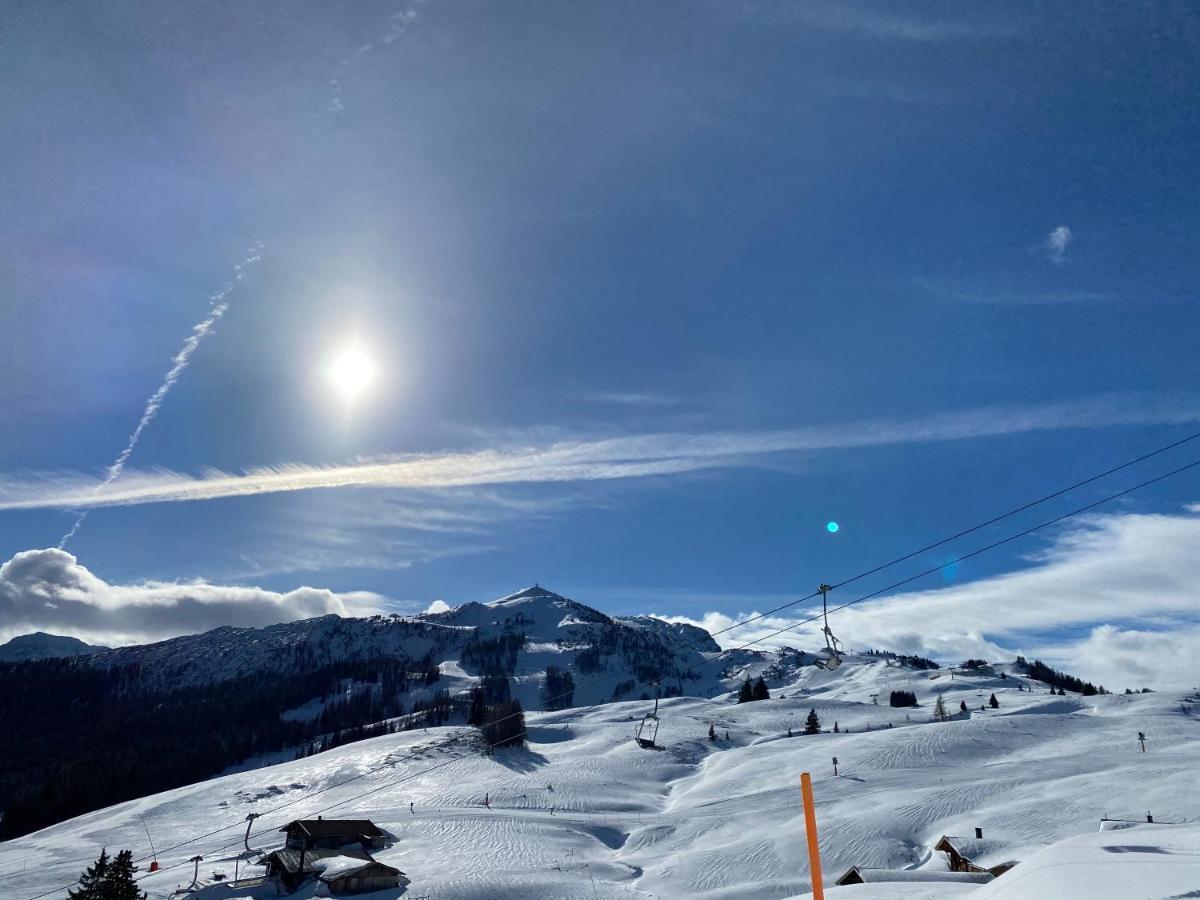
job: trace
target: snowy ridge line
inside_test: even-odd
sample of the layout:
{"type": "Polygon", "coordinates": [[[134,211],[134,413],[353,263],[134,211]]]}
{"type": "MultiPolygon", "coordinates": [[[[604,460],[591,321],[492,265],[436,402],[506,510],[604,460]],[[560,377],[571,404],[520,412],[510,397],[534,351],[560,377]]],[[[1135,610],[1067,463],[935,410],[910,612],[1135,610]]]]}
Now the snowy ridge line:
{"type": "MultiPolygon", "coordinates": [[[[1045,521],[1019,532],[908,577],[876,591],[864,595],[828,610],[834,612],[842,610],[939,571],[946,567],[989,551],[1050,526],[1084,513],[1146,487],[1200,466],[1200,459],[1198,459],[1075,509],[1045,521]]],[[[386,781],[361,793],[309,813],[316,814],[329,810],[409,780],[435,771],[479,753],[485,753],[495,748],[494,743],[395,779],[386,781]]],[[[414,753],[363,771],[348,778],[300,796],[263,813],[263,817],[317,795],[360,779],[383,769],[414,758],[414,753]]],[[[746,649],[762,642],[820,619],[820,614],[792,624],[734,648],[729,648],[701,661],[698,666],[714,662],[733,652],[746,649]]],[[[241,825],[242,820],[166,848],[164,853],[189,845],[241,825]]],[[[26,900],[38,900],[74,886],[72,884],[56,888],[31,897],[26,900]]],[[[584,683],[583,687],[605,682],[617,677],[623,673],[612,673],[584,683]]],[[[604,704],[596,703],[586,707],[582,707],[570,714],[568,718],[576,718],[604,704]]],[[[807,597],[779,606],[775,611],[791,607],[812,598],[807,597]]],[[[1198,434],[1147,455],[1151,456],[1199,436],[1198,434]]],[[[159,872],[175,868],[188,862],[180,862],[159,868],[159,872]]],[[[450,746],[459,741],[460,737],[456,736],[443,742],[441,746],[450,746]]],[[[717,633],[723,633],[754,620],[748,619],[717,633]]],[[[566,692],[546,700],[547,705],[566,696],[566,692]]],[[[250,835],[260,837],[270,829],[263,829],[250,835]]],[[[238,841],[219,848],[216,853],[236,845],[238,841]]],[[[1140,458],[1117,468],[1123,468],[1138,462],[1140,458]]],[[[879,571],[895,563],[890,563],[873,570],[879,571]]],[[[423,752],[438,746],[438,744],[422,748],[423,752]]],[[[498,722],[515,717],[514,713],[498,722]]],[[[143,862],[147,859],[143,856],[136,861],[143,862]]],[[[1043,501],[1038,501],[1023,508],[1027,508],[1043,501]]],[[[1061,491],[1046,498],[1060,495],[1061,491]]],[[[1100,474],[1090,479],[1104,477],[1100,474]]],[[[911,558],[911,554],[901,558],[911,558]]],[[[150,873],[142,873],[145,878],[150,873]]],[[[848,584],[849,580],[840,583],[848,584]]]]}

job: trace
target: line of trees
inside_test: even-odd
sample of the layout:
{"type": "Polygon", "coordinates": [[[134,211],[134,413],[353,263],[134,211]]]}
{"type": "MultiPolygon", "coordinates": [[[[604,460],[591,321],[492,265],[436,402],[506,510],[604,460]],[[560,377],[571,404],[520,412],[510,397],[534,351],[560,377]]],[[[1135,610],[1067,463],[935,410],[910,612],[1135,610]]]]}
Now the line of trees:
{"type": "Polygon", "coordinates": [[[573,705],[574,679],[570,671],[553,665],[548,665],[545,669],[545,681],[543,695],[545,710],[557,710],[569,708],[573,705]]]}
{"type": "Polygon", "coordinates": [[[909,655],[901,654],[891,651],[870,649],[866,651],[866,655],[895,660],[907,667],[919,670],[935,670],[940,669],[940,665],[934,660],[917,655],[909,655]]]}
{"type": "Polygon", "coordinates": [[[1016,660],[1017,664],[1031,678],[1061,689],[1067,689],[1086,696],[1091,696],[1109,693],[1102,685],[1098,686],[1091,683],[1057,670],[1036,659],[1030,663],[1022,656],[1018,656],[1016,660]]]}
{"type": "Polygon", "coordinates": [[[889,701],[889,706],[898,708],[909,707],[914,707],[918,706],[917,698],[914,692],[903,690],[894,690],[890,692],[889,701]]]}

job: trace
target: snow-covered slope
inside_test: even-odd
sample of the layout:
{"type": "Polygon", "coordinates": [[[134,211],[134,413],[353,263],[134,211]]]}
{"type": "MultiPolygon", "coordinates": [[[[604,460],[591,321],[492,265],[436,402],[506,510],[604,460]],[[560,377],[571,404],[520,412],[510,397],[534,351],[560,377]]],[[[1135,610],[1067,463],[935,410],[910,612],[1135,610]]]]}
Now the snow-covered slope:
{"type": "Polygon", "coordinates": [[[36,632],[15,637],[0,646],[0,662],[14,662],[76,656],[95,654],[108,648],[89,644],[76,638],[50,634],[43,632],[36,632]]]}
{"type": "MultiPolygon", "coordinates": [[[[468,752],[478,741],[470,729],[455,727],[405,732],[347,745],[306,759],[226,776],[91,813],[0,846],[0,895],[18,900],[68,884],[103,846],[149,857],[145,820],[165,868],[142,881],[151,898],[162,898],[191,881],[191,856],[199,854],[204,899],[265,896],[257,887],[233,890],[212,880],[217,872],[232,876],[247,812],[262,813],[249,843],[258,850],[279,846],[278,826],[301,815],[369,817],[397,838],[378,858],[405,871],[412,880],[407,896],[481,900],[652,896],[687,898],[792,897],[810,889],[797,781],[802,771],[813,772],[827,885],[850,865],[918,870],[946,867],[932,847],[941,836],[985,836],[972,850],[981,865],[1025,860],[991,885],[968,889],[982,897],[1017,898],[1023,865],[1050,843],[1094,832],[1102,816],[1142,820],[1149,809],[1158,822],[1200,820],[1200,701],[1163,694],[1060,698],[1018,677],[911,670],[863,655],[831,673],[801,665],[772,683],[773,699],[736,706],[729,695],[664,699],[659,750],[640,749],[630,738],[648,703],[630,702],[528,715],[530,746],[483,755],[468,752]],[[971,712],[949,722],[929,721],[938,693],[951,711],[965,703],[971,712]],[[885,705],[891,689],[912,690],[922,706],[905,711],[885,705]],[[800,735],[808,710],[816,709],[825,733],[800,735]],[[1137,732],[1148,735],[1148,752],[1140,753],[1137,732]],[[979,709],[994,692],[1000,707],[979,709]],[[833,776],[831,757],[839,758],[841,775],[833,776]]],[[[919,893],[830,893],[834,897],[975,897],[962,885],[918,885],[919,893]]],[[[1122,883],[1115,878],[1090,888],[1087,900],[1167,896],[1105,887],[1122,883]]],[[[1114,865],[1145,864],[1151,853],[1097,850],[1114,865]]],[[[1122,838],[1110,846],[1166,846],[1160,839],[1122,838]]],[[[1186,865],[1176,867],[1189,889],[1200,889],[1186,865]]],[[[574,611],[555,606],[560,623],[574,611]]]]}

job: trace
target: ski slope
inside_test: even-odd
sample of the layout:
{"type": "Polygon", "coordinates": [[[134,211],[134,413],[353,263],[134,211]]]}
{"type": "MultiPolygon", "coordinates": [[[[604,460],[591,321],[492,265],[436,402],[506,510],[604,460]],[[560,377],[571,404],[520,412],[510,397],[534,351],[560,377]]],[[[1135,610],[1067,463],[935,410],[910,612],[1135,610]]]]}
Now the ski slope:
{"type": "MultiPolygon", "coordinates": [[[[404,871],[412,881],[405,896],[457,900],[624,897],[719,898],[800,896],[810,889],[798,785],[800,772],[813,772],[826,885],[852,865],[896,869],[945,869],[945,862],[931,849],[940,836],[984,834],[975,863],[1023,862],[985,887],[954,884],[867,885],[826,891],[833,898],[908,897],[1025,898],[1018,884],[1053,843],[1067,840],[1063,853],[1102,855],[1117,868],[1200,858],[1195,828],[1178,828],[1170,852],[1108,852],[1091,843],[1102,817],[1142,820],[1150,809],[1158,822],[1200,821],[1200,701],[1175,694],[1052,697],[1043,684],[1018,692],[1019,678],[909,670],[863,655],[831,673],[804,666],[787,683],[772,685],[772,700],[738,705],[728,696],[663,700],[659,750],[640,749],[630,738],[648,703],[632,701],[528,716],[529,748],[463,756],[478,740],[470,728],[452,727],[407,732],[354,743],[309,758],[224,776],[88,814],[0,846],[0,896],[19,900],[50,891],[58,897],[103,846],[149,859],[148,827],[164,870],[144,878],[141,886],[156,900],[192,883],[192,856],[201,853],[199,894],[203,899],[275,896],[264,885],[233,889],[213,876],[233,876],[248,812],[261,813],[249,845],[267,851],[283,843],[275,829],[298,816],[369,817],[397,839],[375,857],[404,871]],[[938,692],[952,712],[965,700],[970,716],[936,723],[929,720],[938,692]],[[922,705],[909,711],[881,706],[892,689],[912,690],[922,705]],[[810,707],[837,734],[800,735],[810,707]],[[994,691],[1000,709],[978,709],[994,691]],[[1148,734],[1148,753],[1139,752],[1137,732],[1148,734]],[[840,776],[833,776],[831,757],[840,758],[840,776]]],[[[1186,892],[1167,883],[1164,893],[1104,893],[1114,876],[1078,896],[1163,897],[1186,892]]],[[[1138,835],[1118,844],[1157,847],[1170,841],[1138,835]]],[[[1179,865],[1179,877],[1200,891],[1195,866],[1179,865]]],[[[401,896],[392,891],[367,895],[380,900],[401,896]]]]}

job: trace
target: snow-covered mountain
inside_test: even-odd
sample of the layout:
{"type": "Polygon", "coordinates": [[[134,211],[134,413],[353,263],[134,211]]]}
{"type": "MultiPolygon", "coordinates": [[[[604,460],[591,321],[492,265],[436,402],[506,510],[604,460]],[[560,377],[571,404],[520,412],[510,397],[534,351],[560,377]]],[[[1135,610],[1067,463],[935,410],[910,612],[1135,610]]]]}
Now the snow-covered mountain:
{"type": "Polygon", "coordinates": [[[0,662],[13,662],[90,655],[108,649],[102,646],[92,645],[73,637],[49,634],[44,632],[35,632],[15,637],[0,646],[0,662]]]}
{"type": "Polygon", "coordinates": [[[584,671],[624,674],[605,689],[587,693],[588,701],[610,699],[616,683],[634,681],[626,691],[644,692],[650,683],[661,680],[665,692],[709,693],[720,687],[720,680],[701,668],[708,655],[721,649],[703,629],[646,617],[612,618],[594,609],[537,586],[488,603],[471,602],[442,613],[347,618],[331,615],[261,628],[225,627],[155,643],[107,650],[86,660],[89,665],[110,668],[136,666],[142,678],[151,683],[182,685],[210,684],[247,676],[272,675],[343,661],[392,658],[429,659],[453,672],[465,649],[506,636],[524,635],[513,673],[531,699],[536,702],[536,680],[547,664],[576,669],[581,653],[584,671]]]}
{"type": "MultiPolygon", "coordinates": [[[[259,852],[280,845],[279,826],[299,816],[369,818],[396,838],[377,858],[404,871],[412,881],[405,896],[460,900],[627,898],[787,898],[810,889],[798,784],[801,771],[813,773],[828,900],[943,900],[954,896],[1060,900],[1186,896],[1200,886],[1200,828],[1162,824],[1200,821],[1200,697],[1164,694],[1057,696],[1010,664],[977,671],[918,669],[887,657],[858,654],[833,673],[763,657],[747,664],[765,670],[772,698],[738,705],[732,693],[668,698],[661,703],[660,750],[641,749],[632,739],[634,727],[653,704],[632,700],[528,715],[529,745],[482,754],[475,730],[457,725],[383,735],[275,766],[231,774],[109,807],[0,845],[0,895],[21,900],[68,885],[100,848],[132,848],[144,867],[151,856],[148,827],[163,868],[140,883],[152,900],[161,900],[192,881],[192,856],[201,855],[196,900],[266,897],[272,887],[227,884],[237,866],[243,876],[257,853],[239,858],[247,813],[257,813],[249,845],[259,852]],[[943,835],[956,839],[982,868],[1017,860],[1017,866],[988,885],[917,881],[923,872],[946,871],[945,856],[933,848],[943,835]],[[830,884],[851,866],[906,872],[909,881],[831,889],[830,884]],[[1100,819],[1144,821],[1149,810],[1157,824],[1099,835],[1100,819]],[[911,692],[920,706],[905,709],[889,707],[891,691],[911,692]],[[820,734],[800,733],[811,709],[820,718],[820,734]],[[939,696],[950,718],[933,720],[939,696]]],[[[481,605],[442,615],[442,627],[500,627],[518,609],[532,635],[558,614],[554,628],[580,612],[554,598],[524,603],[481,605]]],[[[372,900],[395,900],[398,891],[383,891],[372,900]]]]}
{"type": "Polygon", "coordinates": [[[465,721],[470,690],[482,681],[491,704],[516,699],[528,710],[683,694],[708,697],[726,691],[726,666],[713,639],[701,629],[645,617],[615,618],[537,586],[489,603],[470,603],[449,611],[416,616],[322,617],[261,628],[223,628],[143,646],[122,647],[85,656],[0,665],[0,720],[8,726],[0,731],[0,839],[12,837],[114,802],[237,768],[252,768],[390,730],[465,721]],[[109,770],[110,780],[96,782],[91,772],[109,770]],[[103,742],[90,739],[99,728],[112,736],[103,742]],[[185,741],[187,754],[165,752],[185,741]]]}

